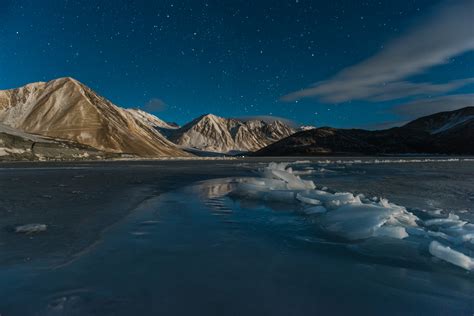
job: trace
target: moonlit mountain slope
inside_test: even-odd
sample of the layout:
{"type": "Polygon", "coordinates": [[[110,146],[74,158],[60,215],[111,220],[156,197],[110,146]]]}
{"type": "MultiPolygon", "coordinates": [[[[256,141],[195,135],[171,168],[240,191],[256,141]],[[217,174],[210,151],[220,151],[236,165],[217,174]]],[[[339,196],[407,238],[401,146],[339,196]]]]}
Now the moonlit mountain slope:
{"type": "Polygon", "coordinates": [[[55,139],[27,133],[19,131],[7,126],[0,124],[0,161],[20,161],[25,160],[29,161],[40,160],[70,160],[93,159],[113,158],[115,155],[102,152],[91,147],[74,142],[59,139],[55,139]]]}
{"type": "Polygon", "coordinates": [[[366,154],[372,155],[391,154],[474,154],[474,107],[467,107],[455,111],[443,112],[420,118],[409,123],[404,126],[385,130],[371,131],[359,129],[340,129],[325,127],[300,132],[262,149],[255,155],[267,156],[322,155],[345,154],[349,155],[366,154]]]}
{"type": "Polygon", "coordinates": [[[127,109],[128,112],[132,114],[135,118],[157,129],[176,129],[180,127],[175,125],[168,123],[162,120],[156,116],[145,111],[138,109],[127,109]]]}
{"type": "Polygon", "coordinates": [[[170,138],[174,142],[182,146],[207,151],[226,153],[233,152],[244,152],[257,150],[294,133],[294,129],[279,121],[268,123],[258,120],[242,121],[235,119],[227,119],[210,114],[206,114],[192,121],[176,131],[170,138]]]}
{"type": "Polygon", "coordinates": [[[176,156],[185,156],[189,155],[170,142],[155,129],[130,112],[115,105],[75,79],[69,78],[62,78],[48,82],[34,83],[15,89],[0,91],[0,122],[11,127],[27,132],[56,138],[69,139],[107,152],[132,154],[143,157],[176,156]]]}

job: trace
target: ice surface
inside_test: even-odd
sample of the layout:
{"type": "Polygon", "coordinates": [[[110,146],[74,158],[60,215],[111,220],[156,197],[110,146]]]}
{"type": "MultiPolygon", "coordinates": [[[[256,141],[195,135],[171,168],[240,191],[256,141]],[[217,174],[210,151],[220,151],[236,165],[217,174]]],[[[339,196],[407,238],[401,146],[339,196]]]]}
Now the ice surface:
{"type": "Polygon", "coordinates": [[[283,163],[271,163],[267,166],[259,170],[260,178],[247,178],[239,179],[236,189],[232,193],[238,197],[255,199],[267,202],[280,202],[293,204],[300,212],[313,218],[318,226],[330,236],[338,237],[351,242],[362,242],[368,240],[384,240],[388,239],[404,241],[409,240],[411,246],[416,243],[420,250],[425,252],[459,267],[469,270],[473,269],[474,224],[462,219],[457,215],[439,210],[429,212],[424,211],[423,220],[403,206],[392,203],[386,199],[377,197],[367,198],[363,195],[355,195],[350,192],[338,192],[332,193],[326,188],[320,190],[313,181],[303,179],[296,174],[303,174],[293,169],[306,163],[300,162],[295,164],[283,163]]]}
{"type": "Polygon", "coordinates": [[[302,211],[306,214],[318,214],[327,212],[327,209],[323,206],[315,206],[307,208],[306,208],[302,211]]]}
{"type": "MultiPolygon", "coordinates": [[[[251,169],[262,168],[268,164],[248,163],[245,168],[228,163],[202,164],[198,169],[190,162],[182,164],[189,173],[186,177],[176,177],[176,170],[182,170],[181,164],[158,164],[148,168],[143,162],[112,169],[109,164],[75,166],[59,164],[32,167],[26,171],[4,169],[3,210],[22,210],[33,217],[6,216],[5,228],[16,224],[43,223],[48,225],[47,231],[32,235],[15,234],[3,228],[1,255],[5,265],[0,270],[0,312],[4,315],[79,315],[189,314],[196,310],[224,314],[230,310],[243,315],[335,314],[380,315],[471,315],[474,299],[474,272],[430,254],[429,245],[434,241],[469,258],[474,258],[472,198],[474,186],[468,176],[461,178],[466,169],[471,176],[474,163],[405,166],[379,165],[342,168],[331,166],[335,173],[300,176],[301,180],[312,180],[317,189],[290,190],[284,180],[249,174],[251,169]],[[357,206],[371,205],[383,214],[381,227],[368,228],[369,237],[351,240],[337,232],[329,232],[323,225],[333,212],[345,207],[348,215],[359,212],[357,206]],[[320,205],[309,204],[297,199],[297,195],[322,201],[320,205]],[[68,223],[78,223],[76,215],[88,219],[75,229],[69,229],[68,223]],[[431,208],[418,202],[425,197],[434,200],[431,208]],[[194,169],[213,180],[201,181],[205,176],[191,176],[194,169]],[[76,190],[84,191],[86,195],[70,194],[76,190]],[[27,200],[24,195],[25,187],[30,194],[27,200]],[[429,220],[449,219],[443,223],[429,220]],[[132,194],[130,184],[138,189],[132,194]],[[53,211],[62,217],[55,220],[53,211]],[[413,185],[419,182],[426,189],[413,185]],[[331,201],[345,202],[339,206],[331,201]],[[101,208],[89,208],[93,203],[101,208]],[[9,197],[11,191],[20,193],[9,197]],[[365,174],[352,172],[366,170],[365,174]],[[439,191],[430,190],[439,185],[439,191]]],[[[288,164],[294,173],[309,166],[288,164]]],[[[379,214],[367,211],[365,221],[379,214]]],[[[352,217],[340,221],[349,226],[352,217]]],[[[354,228],[363,231],[366,224],[354,228]]]]}
{"type": "Polygon", "coordinates": [[[266,192],[265,199],[269,201],[282,202],[287,202],[291,203],[294,202],[295,198],[295,193],[290,191],[284,190],[271,190],[273,191],[266,192]]]}

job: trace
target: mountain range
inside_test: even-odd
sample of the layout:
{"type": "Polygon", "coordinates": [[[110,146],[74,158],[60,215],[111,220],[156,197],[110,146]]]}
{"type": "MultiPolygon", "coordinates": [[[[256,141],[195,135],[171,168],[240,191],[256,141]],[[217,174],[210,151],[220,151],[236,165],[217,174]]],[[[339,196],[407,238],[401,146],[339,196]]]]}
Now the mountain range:
{"type": "Polygon", "coordinates": [[[211,114],[206,114],[194,120],[170,134],[170,140],[179,145],[186,147],[204,151],[227,153],[231,154],[235,153],[250,152],[258,150],[295,133],[295,129],[277,120],[270,122],[266,122],[262,120],[251,120],[245,121],[234,119],[229,119],[216,116],[211,114]]]}
{"type": "Polygon", "coordinates": [[[0,160],[92,159],[128,157],[146,158],[167,157],[189,157],[211,153],[228,154],[252,153],[261,156],[272,156],[361,154],[368,155],[416,153],[421,154],[474,154],[474,106],[454,111],[439,113],[418,119],[400,127],[385,130],[373,131],[358,129],[339,129],[328,127],[315,128],[310,126],[295,128],[281,121],[245,120],[218,117],[212,114],[203,115],[180,127],[173,123],[166,122],[155,116],[140,109],[125,109],[114,104],[77,80],[68,77],[45,82],[31,83],[19,88],[0,91],[0,160]]]}
{"type": "Polygon", "coordinates": [[[366,155],[401,154],[474,154],[474,108],[473,106],[451,111],[438,113],[417,119],[401,127],[397,127],[385,130],[370,131],[361,129],[339,129],[327,127],[318,128],[299,132],[257,151],[254,155],[263,156],[300,156],[323,155],[366,155]]]}

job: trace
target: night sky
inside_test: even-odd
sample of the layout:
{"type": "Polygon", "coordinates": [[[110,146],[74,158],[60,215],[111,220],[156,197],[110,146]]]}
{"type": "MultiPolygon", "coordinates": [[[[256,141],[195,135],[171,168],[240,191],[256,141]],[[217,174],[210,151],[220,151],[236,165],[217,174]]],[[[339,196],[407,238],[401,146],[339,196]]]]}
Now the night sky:
{"type": "Polygon", "coordinates": [[[399,124],[417,116],[474,104],[474,1],[438,1],[412,0],[358,1],[352,0],[232,1],[228,0],[208,1],[191,0],[185,1],[103,1],[1,0],[0,5],[0,89],[14,88],[30,82],[45,81],[66,76],[74,77],[122,107],[141,107],[167,120],[183,123],[206,112],[228,117],[273,115],[290,119],[302,124],[376,128],[399,124]]]}

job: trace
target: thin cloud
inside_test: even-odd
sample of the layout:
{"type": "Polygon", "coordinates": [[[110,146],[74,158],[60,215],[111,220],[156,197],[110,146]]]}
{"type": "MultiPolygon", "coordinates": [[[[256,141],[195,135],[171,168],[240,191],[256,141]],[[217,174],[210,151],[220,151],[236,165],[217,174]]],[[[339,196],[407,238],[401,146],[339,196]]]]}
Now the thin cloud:
{"type": "Polygon", "coordinates": [[[473,82],[473,78],[469,78],[442,84],[407,82],[406,78],[421,73],[434,66],[445,63],[452,57],[469,51],[474,50],[474,31],[472,25],[474,18],[474,1],[469,0],[451,2],[440,8],[417,27],[394,41],[388,43],[382,51],[360,63],[342,70],[331,79],[317,83],[305,89],[291,93],[281,98],[285,101],[293,101],[310,97],[317,97],[326,102],[343,102],[353,100],[368,100],[372,101],[397,99],[409,96],[447,92],[473,82]]]}
{"type": "Polygon", "coordinates": [[[165,111],[168,107],[168,106],[163,100],[156,98],[154,98],[150,100],[142,107],[142,110],[144,110],[148,112],[161,112],[165,111]]]}
{"type": "Polygon", "coordinates": [[[474,106],[474,94],[457,94],[425,99],[416,100],[405,104],[398,105],[389,110],[389,113],[396,114],[401,118],[397,120],[386,121],[362,126],[360,128],[372,130],[382,130],[402,126],[417,118],[445,111],[452,111],[466,107],[474,106]]]}

